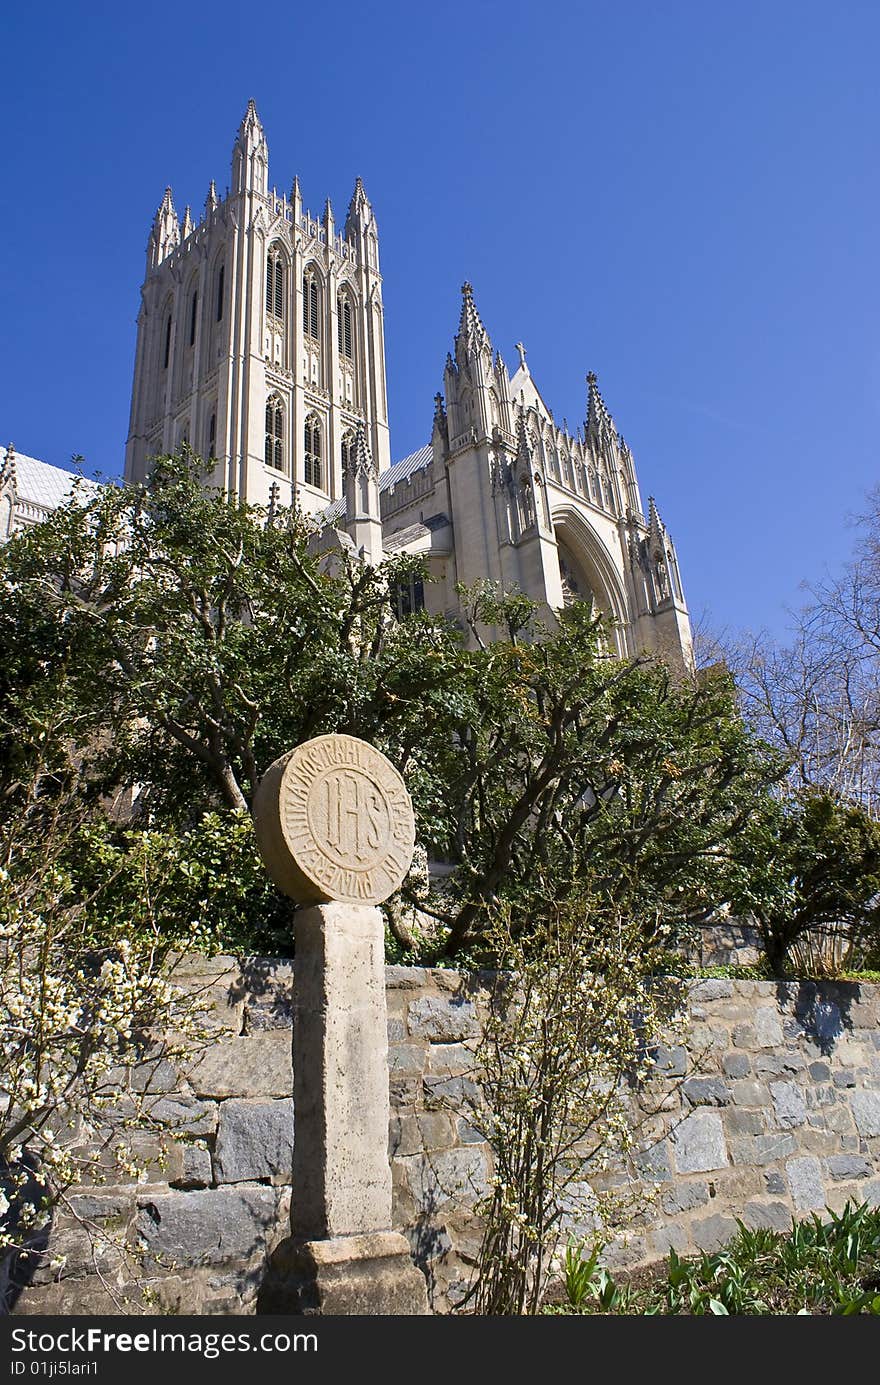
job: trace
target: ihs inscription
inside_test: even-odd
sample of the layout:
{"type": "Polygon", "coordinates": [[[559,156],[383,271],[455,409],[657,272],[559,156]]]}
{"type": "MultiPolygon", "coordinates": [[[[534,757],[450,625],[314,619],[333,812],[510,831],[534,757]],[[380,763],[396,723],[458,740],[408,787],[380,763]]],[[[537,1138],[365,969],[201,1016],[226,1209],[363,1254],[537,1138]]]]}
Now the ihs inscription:
{"type": "Polygon", "coordinates": [[[414,842],[414,822],[411,802],[402,778],[386,758],[367,743],[350,736],[327,735],[304,744],[275,764],[283,767],[278,784],[277,809],[284,849],[288,855],[295,887],[288,890],[295,898],[336,900],[345,903],[377,904],[398,889],[410,866],[414,842]]]}

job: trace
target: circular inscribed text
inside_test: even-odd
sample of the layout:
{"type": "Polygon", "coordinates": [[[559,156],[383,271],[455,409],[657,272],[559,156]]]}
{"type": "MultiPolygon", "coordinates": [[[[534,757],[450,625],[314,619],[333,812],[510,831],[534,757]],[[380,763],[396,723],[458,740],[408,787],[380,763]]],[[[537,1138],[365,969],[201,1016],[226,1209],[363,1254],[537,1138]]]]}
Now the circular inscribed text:
{"type": "Polygon", "coordinates": [[[260,785],[254,806],[258,839],[269,871],[278,886],[301,903],[330,902],[375,905],[389,897],[401,884],[410,867],[415,839],[413,808],[403,780],[385,756],[368,743],[352,736],[333,734],[315,738],[283,756],[272,765],[260,785]]]}

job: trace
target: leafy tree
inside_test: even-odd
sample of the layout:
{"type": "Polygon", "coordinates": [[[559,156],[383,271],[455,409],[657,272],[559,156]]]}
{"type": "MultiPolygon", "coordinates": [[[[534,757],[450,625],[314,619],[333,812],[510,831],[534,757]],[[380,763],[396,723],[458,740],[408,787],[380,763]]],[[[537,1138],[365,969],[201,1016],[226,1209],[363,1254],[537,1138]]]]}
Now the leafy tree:
{"type": "Polygon", "coordinates": [[[607,629],[584,602],[565,610],[554,632],[541,628],[519,594],[508,600],[479,589],[470,594],[470,624],[508,625],[510,639],[462,655],[467,669],[450,736],[430,748],[430,760],[414,752],[412,770],[429,842],[458,865],[448,889],[448,907],[436,909],[446,929],[446,953],[477,946],[492,910],[504,899],[525,920],[589,886],[593,899],[639,917],[650,935],[661,922],[681,926],[702,916],[723,898],[732,843],[780,766],[745,729],[738,714],[732,681],[720,671],[692,680],[675,680],[665,666],[646,657],[612,659],[606,653],[607,629]]]}
{"type": "Polygon", "coordinates": [[[784,976],[787,962],[797,943],[811,935],[848,930],[851,943],[860,941],[876,948],[880,915],[880,824],[857,805],[843,803],[825,791],[811,790],[781,799],[768,799],[749,821],[739,841],[737,871],[732,892],[734,907],[754,916],[760,930],[765,952],[775,975],[784,976]]]}
{"type": "MultiPolygon", "coordinates": [[[[79,796],[132,819],[125,849],[136,851],[134,834],[147,828],[179,833],[194,849],[205,813],[246,814],[259,777],[276,755],[310,737],[333,730],[361,736],[383,749],[406,777],[416,808],[421,842],[450,866],[442,889],[426,900],[412,880],[403,893],[433,924],[424,946],[450,956],[480,952],[491,912],[507,900],[523,921],[581,890],[587,878],[596,900],[654,922],[685,923],[717,899],[731,844],[777,769],[738,718],[731,681],[718,673],[678,682],[655,660],[609,657],[606,627],[587,605],[575,603],[551,630],[540,625],[533,605],[521,593],[498,594],[485,585],[464,596],[471,647],[453,625],[421,615],[398,621],[390,594],[413,568],[406,556],[372,570],[342,545],[321,557],[314,527],[295,511],[267,514],[208,489],[196,458],[161,459],[146,485],[80,497],[0,550],[0,815],[14,815],[38,765],[42,795],[76,783],[79,796]],[[489,624],[508,636],[484,648],[476,633],[489,624]]],[[[400,946],[414,941],[399,909],[389,910],[390,923],[400,946]]],[[[185,891],[167,905],[171,914],[186,913],[185,891]]]]}

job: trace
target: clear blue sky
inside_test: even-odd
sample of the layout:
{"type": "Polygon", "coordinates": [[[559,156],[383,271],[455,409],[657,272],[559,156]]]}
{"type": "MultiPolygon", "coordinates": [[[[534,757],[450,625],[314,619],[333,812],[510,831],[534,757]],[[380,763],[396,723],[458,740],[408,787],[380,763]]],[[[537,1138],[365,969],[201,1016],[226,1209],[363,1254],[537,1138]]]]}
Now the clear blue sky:
{"type": "Polygon", "coordinates": [[[0,279],[0,431],[21,450],[64,466],[73,452],[107,474],[119,474],[126,434],[138,299],[150,221],[167,182],[178,206],[201,208],[211,176],[225,189],[233,138],[249,97],[255,98],[270,142],[270,181],[287,190],[298,172],[307,206],[319,212],[328,194],[341,216],[360,174],[379,216],[394,459],[428,441],[434,392],[458,321],[460,282],[471,279],[482,318],[513,368],[519,338],[550,408],[573,427],[584,415],[584,374],[591,368],[675,539],[693,615],[707,607],[716,625],[784,627],[784,606],[801,600],[798,583],[844,561],[854,538],[846,520],[876,483],[880,390],[878,323],[878,70],[880,7],[875,4],[647,2],[433,5],[406,3],[252,6],[227,3],[159,8],[50,3],[5,8],[0,28],[4,78],[0,279]]]}

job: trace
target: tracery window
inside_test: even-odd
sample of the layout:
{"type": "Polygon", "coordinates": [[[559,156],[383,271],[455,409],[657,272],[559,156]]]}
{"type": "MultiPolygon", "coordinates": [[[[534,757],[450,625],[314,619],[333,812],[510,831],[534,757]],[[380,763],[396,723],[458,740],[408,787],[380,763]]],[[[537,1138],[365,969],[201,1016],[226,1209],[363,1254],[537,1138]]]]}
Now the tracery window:
{"type": "Polygon", "coordinates": [[[170,312],[165,323],[166,324],[164,350],[163,368],[167,369],[169,365],[170,357],[171,340],[172,320],[170,312]]]}
{"type": "Polygon", "coordinates": [[[403,619],[409,615],[425,609],[424,588],[422,576],[416,573],[395,585],[393,590],[392,599],[395,611],[399,619],[403,619]]]}
{"type": "Polygon", "coordinates": [[[340,354],[348,360],[353,360],[353,329],[351,305],[347,295],[341,295],[338,301],[339,345],[340,354]]]}
{"type": "Polygon", "coordinates": [[[223,318],[224,304],[225,264],[220,264],[217,276],[216,315],[216,321],[220,322],[223,318]]]}
{"type": "Polygon", "coordinates": [[[276,244],[270,247],[267,258],[266,279],[266,312],[283,321],[285,316],[285,262],[283,254],[279,246],[276,244]]]}
{"type": "Polygon", "coordinates": [[[189,345],[194,346],[196,336],[197,318],[198,294],[197,289],[192,294],[190,316],[189,345]]]}
{"type": "Polygon", "coordinates": [[[315,414],[311,414],[305,419],[304,432],[304,479],[307,484],[320,488],[322,487],[322,427],[320,421],[315,414]]]}
{"type": "Polygon", "coordinates": [[[267,401],[266,410],[265,448],[265,464],[279,471],[284,471],[284,405],[278,394],[272,394],[267,401]]]}
{"type": "Polygon", "coordinates": [[[307,269],[303,276],[303,312],[304,316],[303,329],[305,334],[315,339],[319,339],[319,294],[317,278],[313,269],[307,269]]]}

